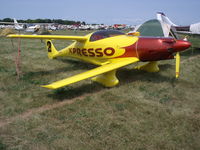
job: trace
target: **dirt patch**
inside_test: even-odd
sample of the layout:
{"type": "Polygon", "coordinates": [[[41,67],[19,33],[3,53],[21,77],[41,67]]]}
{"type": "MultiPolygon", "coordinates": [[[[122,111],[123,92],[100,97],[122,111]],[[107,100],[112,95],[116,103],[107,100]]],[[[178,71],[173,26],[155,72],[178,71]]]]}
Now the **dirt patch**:
{"type": "MultiPolygon", "coordinates": [[[[32,115],[42,113],[46,111],[61,107],[68,104],[72,104],[78,100],[83,100],[85,97],[90,96],[95,94],[86,94],[78,97],[76,97],[70,100],[65,100],[61,102],[59,102],[52,104],[48,104],[38,108],[34,108],[29,110],[28,111],[21,114],[7,119],[3,121],[2,119],[0,122],[0,128],[1,128],[8,125],[13,122],[14,122],[19,119],[26,119],[32,116],[32,115]]],[[[96,94],[101,92],[103,91],[98,91],[100,92],[94,93],[96,94]]]]}

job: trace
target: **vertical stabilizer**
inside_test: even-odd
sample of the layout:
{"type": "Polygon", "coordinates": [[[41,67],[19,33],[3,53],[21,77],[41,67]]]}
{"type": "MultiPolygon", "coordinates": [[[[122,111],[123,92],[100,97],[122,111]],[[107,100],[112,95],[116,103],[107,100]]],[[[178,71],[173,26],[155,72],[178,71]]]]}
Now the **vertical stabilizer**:
{"type": "Polygon", "coordinates": [[[14,24],[17,25],[18,25],[18,23],[16,19],[14,17],[14,24]]]}
{"type": "Polygon", "coordinates": [[[23,30],[23,26],[20,26],[15,18],[14,19],[14,26],[16,30],[23,30]]]}
{"type": "Polygon", "coordinates": [[[178,26],[172,22],[163,12],[157,12],[157,18],[158,20],[167,24],[171,26],[178,26]]]}
{"type": "Polygon", "coordinates": [[[55,58],[58,53],[58,52],[53,44],[51,40],[46,40],[46,47],[48,52],[48,56],[50,60],[51,59],[55,58]]]}

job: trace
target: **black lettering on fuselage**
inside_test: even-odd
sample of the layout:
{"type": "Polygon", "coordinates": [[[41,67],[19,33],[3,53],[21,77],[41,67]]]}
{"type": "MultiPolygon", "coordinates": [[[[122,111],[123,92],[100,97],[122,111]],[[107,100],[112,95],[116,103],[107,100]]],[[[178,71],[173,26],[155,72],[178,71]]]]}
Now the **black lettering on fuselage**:
{"type": "Polygon", "coordinates": [[[113,56],[115,53],[115,49],[111,47],[108,47],[104,49],[100,48],[95,48],[97,49],[91,48],[87,48],[89,49],[84,48],[80,49],[82,48],[70,48],[69,51],[71,54],[79,55],[79,56],[94,57],[98,57],[109,56],[113,56]]]}
{"type": "Polygon", "coordinates": [[[96,56],[99,57],[103,57],[102,48],[99,48],[95,49],[96,56]]]}
{"type": "Polygon", "coordinates": [[[47,41],[47,48],[48,52],[52,52],[51,47],[51,42],[49,41],[47,41]]]}

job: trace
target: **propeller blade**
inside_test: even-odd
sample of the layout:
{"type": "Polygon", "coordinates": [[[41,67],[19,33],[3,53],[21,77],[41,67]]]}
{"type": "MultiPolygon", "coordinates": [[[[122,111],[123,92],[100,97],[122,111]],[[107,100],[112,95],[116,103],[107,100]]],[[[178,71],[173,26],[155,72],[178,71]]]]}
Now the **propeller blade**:
{"type": "Polygon", "coordinates": [[[180,55],[178,51],[176,54],[176,78],[180,77],[179,76],[180,68],[180,55]]]}

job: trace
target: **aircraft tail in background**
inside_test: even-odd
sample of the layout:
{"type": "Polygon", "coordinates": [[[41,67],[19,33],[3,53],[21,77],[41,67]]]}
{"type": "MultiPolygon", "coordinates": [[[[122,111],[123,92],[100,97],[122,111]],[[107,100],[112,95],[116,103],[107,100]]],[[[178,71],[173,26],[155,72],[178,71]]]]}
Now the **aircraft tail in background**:
{"type": "Polygon", "coordinates": [[[18,25],[18,23],[16,19],[14,17],[14,24],[18,25]]]}
{"type": "Polygon", "coordinates": [[[14,19],[14,26],[16,30],[24,30],[23,26],[19,25],[19,24],[15,18],[14,19]]]}
{"type": "Polygon", "coordinates": [[[172,26],[178,26],[172,22],[163,12],[157,12],[157,19],[162,22],[163,22],[172,26]]]}
{"type": "Polygon", "coordinates": [[[175,28],[176,32],[177,33],[187,35],[191,35],[198,36],[199,38],[200,34],[200,22],[198,23],[192,24],[185,26],[179,26],[175,24],[162,12],[157,12],[157,19],[164,24],[165,24],[169,26],[171,27],[169,28],[175,28]]]}

